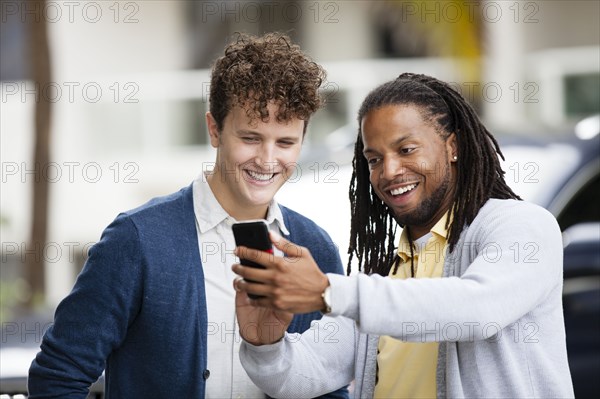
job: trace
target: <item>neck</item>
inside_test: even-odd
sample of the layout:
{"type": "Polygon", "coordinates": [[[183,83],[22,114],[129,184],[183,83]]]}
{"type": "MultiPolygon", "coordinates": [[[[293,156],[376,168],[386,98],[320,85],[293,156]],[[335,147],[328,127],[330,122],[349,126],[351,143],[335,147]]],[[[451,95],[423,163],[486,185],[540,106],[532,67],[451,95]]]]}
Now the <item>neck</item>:
{"type": "Polygon", "coordinates": [[[226,185],[219,184],[221,178],[218,173],[206,174],[207,181],[210,188],[217,201],[226,212],[231,217],[238,221],[261,219],[266,219],[269,205],[252,205],[241,203],[235,200],[235,196],[229,193],[226,185]]]}
{"type": "Polygon", "coordinates": [[[251,220],[262,219],[266,219],[267,215],[268,207],[265,207],[252,212],[248,208],[248,212],[233,212],[228,210],[224,208],[230,216],[232,216],[235,220],[240,221],[251,220]]]}
{"type": "Polygon", "coordinates": [[[429,233],[434,226],[440,221],[449,209],[449,207],[444,207],[439,209],[427,223],[420,225],[409,225],[405,226],[410,230],[410,237],[413,241],[418,239],[424,236],[429,233]]]}

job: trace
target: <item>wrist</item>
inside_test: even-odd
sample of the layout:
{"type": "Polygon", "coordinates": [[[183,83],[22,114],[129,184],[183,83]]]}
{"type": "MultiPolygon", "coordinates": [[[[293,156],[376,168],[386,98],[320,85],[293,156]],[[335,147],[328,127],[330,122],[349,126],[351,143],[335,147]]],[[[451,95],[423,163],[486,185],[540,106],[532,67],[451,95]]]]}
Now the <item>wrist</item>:
{"type": "Polygon", "coordinates": [[[327,280],[327,284],[321,293],[321,297],[322,305],[321,310],[320,310],[322,314],[327,314],[331,313],[332,309],[331,308],[331,287],[329,283],[329,280],[327,280]]]}

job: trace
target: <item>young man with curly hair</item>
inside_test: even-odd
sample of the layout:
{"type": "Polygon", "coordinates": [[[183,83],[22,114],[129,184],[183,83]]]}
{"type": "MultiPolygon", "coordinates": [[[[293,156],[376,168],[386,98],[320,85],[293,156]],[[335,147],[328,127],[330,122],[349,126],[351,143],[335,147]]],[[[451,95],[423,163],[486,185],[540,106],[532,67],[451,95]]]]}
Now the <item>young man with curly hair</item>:
{"type": "MultiPolygon", "coordinates": [[[[240,340],[235,314],[232,265],[235,261],[232,222],[264,218],[271,230],[311,249],[325,273],[344,273],[337,251],[326,250],[334,247],[330,237],[312,221],[293,211],[277,204],[273,196],[292,174],[298,159],[309,118],[322,104],[319,90],[326,73],[283,34],[268,34],[262,37],[240,36],[213,65],[210,93],[210,111],[206,116],[211,145],[216,149],[216,160],[213,172],[200,175],[191,185],[169,196],[153,199],[140,207],[120,214],[104,232],[100,241],[90,251],[88,260],[71,293],[57,308],[54,325],[45,334],[39,353],[31,366],[28,385],[30,398],[60,397],[85,398],[90,385],[105,371],[106,398],[252,398],[265,396],[249,379],[238,359],[240,340]]],[[[313,312],[296,316],[289,326],[289,332],[304,332],[321,313],[313,312]]],[[[345,388],[327,395],[341,398],[348,397],[345,388]]]]}

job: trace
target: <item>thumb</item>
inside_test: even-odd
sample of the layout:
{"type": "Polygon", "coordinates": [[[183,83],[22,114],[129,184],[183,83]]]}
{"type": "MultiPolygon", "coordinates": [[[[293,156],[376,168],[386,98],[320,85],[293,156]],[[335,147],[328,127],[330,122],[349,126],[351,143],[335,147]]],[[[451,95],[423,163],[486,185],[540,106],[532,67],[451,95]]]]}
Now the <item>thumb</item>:
{"type": "Polygon", "coordinates": [[[270,238],[274,246],[281,251],[288,257],[300,257],[308,252],[306,248],[299,246],[284,238],[280,235],[276,233],[271,231],[270,234],[270,238]]]}
{"type": "Polygon", "coordinates": [[[244,280],[240,277],[236,277],[233,282],[233,286],[236,293],[235,300],[235,304],[238,308],[242,306],[245,306],[249,304],[249,299],[246,293],[242,291],[242,290],[238,288],[237,284],[244,280]]]}

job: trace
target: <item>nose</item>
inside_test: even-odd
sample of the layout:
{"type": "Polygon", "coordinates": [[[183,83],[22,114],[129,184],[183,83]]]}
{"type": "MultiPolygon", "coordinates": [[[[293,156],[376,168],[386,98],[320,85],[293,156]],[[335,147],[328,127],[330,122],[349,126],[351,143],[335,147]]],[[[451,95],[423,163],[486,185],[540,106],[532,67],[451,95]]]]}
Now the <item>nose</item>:
{"type": "Polygon", "coordinates": [[[273,170],[277,163],[276,158],[275,150],[275,146],[269,143],[265,143],[261,145],[255,161],[257,165],[258,165],[265,171],[269,171],[273,170]]]}
{"type": "Polygon", "coordinates": [[[384,157],[382,164],[381,173],[381,178],[391,181],[395,179],[396,177],[405,173],[406,171],[402,161],[399,157],[393,156],[384,157]]]}

